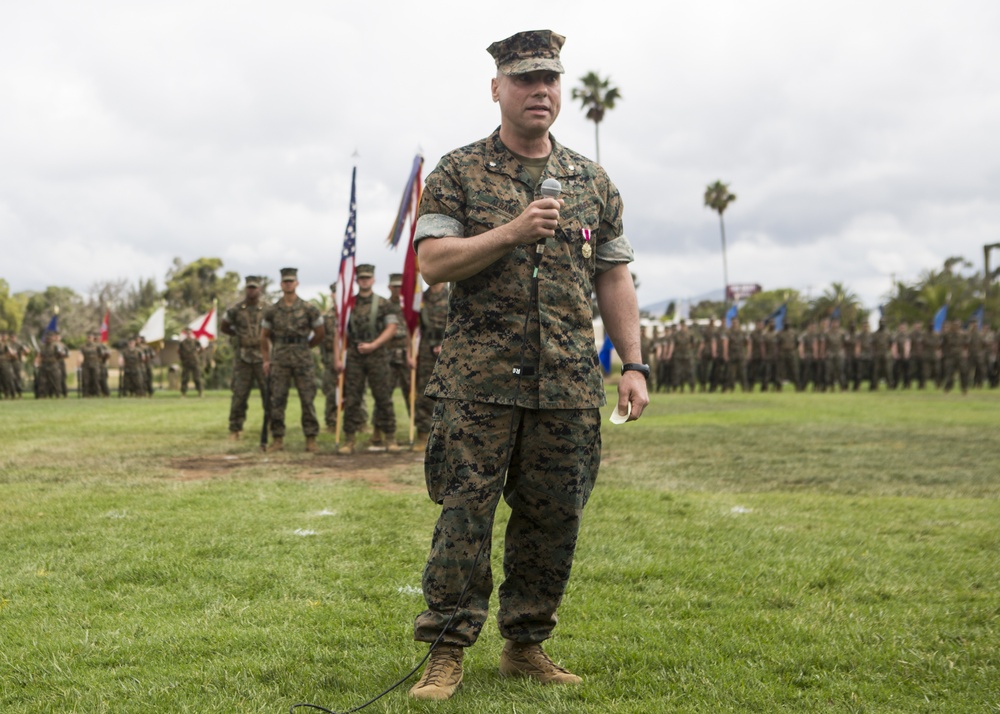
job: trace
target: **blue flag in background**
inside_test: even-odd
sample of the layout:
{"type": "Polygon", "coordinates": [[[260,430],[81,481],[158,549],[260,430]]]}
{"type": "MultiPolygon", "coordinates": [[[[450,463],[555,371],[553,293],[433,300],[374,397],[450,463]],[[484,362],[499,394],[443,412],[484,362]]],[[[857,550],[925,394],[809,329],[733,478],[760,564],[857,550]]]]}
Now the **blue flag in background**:
{"type": "Polygon", "coordinates": [[[58,332],[58,314],[54,314],[51,319],[46,329],[46,332],[58,332]]]}
{"type": "Polygon", "coordinates": [[[730,307],[725,316],[725,328],[727,329],[731,328],[732,320],[736,318],[738,314],[738,308],[735,304],[730,307]]]}
{"type": "Polygon", "coordinates": [[[933,322],[933,331],[937,334],[941,333],[944,323],[947,318],[948,306],[944,304],[935,315],[933,322]]]}
{"type": "Polygon", "coordinates": [[[831,316],[831,319],[835,319],[839,320],[841,315],[841,308],[839,304],[834,310],[831,316]]]}
{"type": "Polygon", "coordinates": [[[774,323],[776,333],[784,330],[784,323],[787,313],[787,303],[783,304],[768,317],[766,320],[774,323]]]}
{"type": "Polygon", "coordinates": [[[971,319],[975,320],[977,324],[979,330],[982,330],[984,321],[984,305],[980,305],[980,307],[972,314],[971,319]]]}
{"type": "Polygon", "coordinates": [[[604,340],[604,342],[599,352],[599,360],[603,371],[605,375],[609,375],[611,371],[611,353],[614,348],[610,338],[606,333],[604,340]]]}

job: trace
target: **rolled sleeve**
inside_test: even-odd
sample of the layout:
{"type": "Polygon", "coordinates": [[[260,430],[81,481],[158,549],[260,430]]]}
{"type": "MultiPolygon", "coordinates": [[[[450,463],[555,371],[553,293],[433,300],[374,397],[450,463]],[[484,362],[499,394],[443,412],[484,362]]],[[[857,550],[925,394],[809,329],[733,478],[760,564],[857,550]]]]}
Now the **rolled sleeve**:
{"type": "Polygon", "coordinates": [[[597,246],[595,258],[595,269],[597,273],[602,273],[620,264],[627,264],[634,261],[634,251],[627,237],[622,235],[597,246]]]}
{"type": "Polygon", "coordinates": [[[418,218],[414,238],[414,245],[424,238],[459,237],[464,237],[464,228],[458,220],[447,215],[430,213],[422,215],[418,218]]]}

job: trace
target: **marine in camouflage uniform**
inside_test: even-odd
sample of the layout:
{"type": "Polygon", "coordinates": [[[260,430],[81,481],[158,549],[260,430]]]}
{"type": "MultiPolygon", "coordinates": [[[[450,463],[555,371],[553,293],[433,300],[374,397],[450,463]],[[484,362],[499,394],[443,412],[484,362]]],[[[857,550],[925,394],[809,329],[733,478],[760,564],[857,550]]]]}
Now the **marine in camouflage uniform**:
{"type": "Polygon", "coordinates": [[[146,396],[152,397],[154,391],[153,370],[153,363],[156,357],[156,352],[151,345],[146,342],[144,337],[140,335],[137,340],[137,347],[140,351],[142,355],[144,391],[146,396]]]}
{"type": "Polygon", "coordinates": [[[386,349],[388,349],[393,392],[398,388],[402,392],[408,416],[410,412],[411,368],[413,360],[410,354],[410,343],[408,330],[402,313],[401,300],[402,274],[392,273],[389,280],[390,294],[388,302],[395,308],[398,320],[395,333],[386,349]]]}
{"type": "Polygon", "coordinates": [[[906,322],[901,322],[893,337],[895,346],[893,383],[898,387],[904,389],[909,389],[911,377],[911,341],[909,328],[906,322]]]}
{"type": "Polygon", "coordinates": [[[761,384],[761,391],[766,391],[766,377],[764,365],[764,346],[763,341],[765,333],[765,325],[762,320],[758,320],[755,324],[754,330],[749,334],[750,346],[748,369],[751,392],[755,384],[761,384]]]}
{"type": "Polygon", "coordinates": [[[62,395],[60,363],[64,360],[63,351],[57,340],[57,335],[53,332],[47,332],[44,339],[44,343],[38,357],[39,368],[36,372],[37,388],[37,396],[41,398],[56,398],[62,395]]]}
{"type": "Polygon", "coordinates": [[[735,390],[735,385],[738,381],[744,393],[750,389],[747,368],[747,354],[749,346],[749,340],[742,328],[738,319],[734,318],[731,323],[731,327],[723,339],[722,359],[727,368],[727,372],[724,389],[735,390]]]}
{"type": "Polygon", "coordinates": [[[342,371],[342,358],[339,342],[339,310],[337,304],[337,283],[332,283],[330,287],[331,295],[331,307],[323,316],[325,336],[321,346],[321,354],[323,366],[322,387],[325,399],[324,414],[324,421],[328,432],[335,433],[336,429],[337,401],[337,395],[339,376],[342,371]]]}
{"type": "Polygon", "coordinates": [[[100,396],[100,377],[101,361],[95,333],[88,333],[86,342],[81,349],[82,356],[81,379],[81,392],[83,397],[93,397],[100,396]]]}
{"type": "Polygon", "coordinates": [[[873,340],[868,320],[863,320],[856,338],[855,345],[855,360],[854,391],[859,391],[862,380],[867,380],[871,381],[873,353],[873,340]]]}
{"type": "Polygon", "coordinates": [[[111,355],[111,351],[105,343],[98,342],[98,355],[100,362],[98,386],[101,396],[107,397],[110,396],[109,377],[109,372],[108,365],[111,355]]]}
{"type": "Polygon", "coordinates": [[[683,392],[683,384],[688,384],[691,392],[695,392],[695,358],[697,339],[685,322],[681,321],[674,336],[670,353],[668,357],[672,365],[673,377],[673,390],[683,392]]]}
{"type": "Polygon", "coordinates": [[[767,391],[768,387],[773,387],[775,391],[780,390],[780,384],[777,379],[778,343],[777,335],[774,328],[774,324],[769,322],[766,327],[762,339],[762,355],[763,359],[762,372],[761,391],[767,391]]]}
{"type": "Polygon", "coordinates": [[[7,333],[0,333],[0,397],[13,399],[16,395],[14,387],[13,366],[14,351],[10,344],[10,341],[7,333]]]}
{"type": "Polygon", "coordinates": [[[124,396],[143,396],[145,392],[144,387],[144,379],[142,365],[142,353],[137,347],[135,338],[129,338],[126,348],[121,351],[121,356],[124,380],[122,389],[124,396]]]}
{"type": "MultiPolygon", "coordinates": [[[[455,610],[454,620],[443,636],[443,649],[461,663],[461,648],[474,643],[484,623],[493,582],[490,570],[490,540],[494,511],[502,494],[511,508],[505,539],[504,580],[499,589],[498,629],[506,641],[501,658],[501,673],[541,677],[517,666],[522,659],[544,663],[545,681],[580,682],[579,678],[551,663],[539,646],[552,632],[569,577],[583,509],[596,479],[600,455],[600,411],[606,400],[592,323],[591,295],[595,287],[606,327],[623,361],[631,364],[640,359],[639,317],[628,265],[634,255],[622,228],[620,195],[600,166],[560,145],[548,131],[561,103],[558,52],[564,38],[548,31],[522,33],[490,46],[499,70],[491,86],[501,111],[501,128],[487,138],[447,154],[427,178],[414,239],[427,283],[453,282],[443,346],[426,393],[438,399],[424,461],[429,496],[442,506],[422,584],[428,608],[415,619],[415,639],[433,643],[455,610]],[[561,182],[561,200],[540,194],[544,177],[561,182]],[[470,587],[465,601],[457,601],[467,581],[470,587]],[[483,556],[472,566],[481,543],[483,556]]],[[[627,370],[619,383],[619,409],[631,403],[633,420],[648,402],[644,374],[627,370]]],[[[427,676],[436,666],[439,646],[411,695],[418,698],[446,698],[454,692],[455,680],[443,692],[427,676]]]]}
{"type": "Polygon", "coordinates": [[[989,381],[987,361],[987,344],[985,340],[984,333],[980,328],[978,322],[973,320],[969,327],[969,366],[971,385],[976,388],[980,388],[989,381]]]}
{"type": "Polygon", "coordinates": [[[191,330],[185,329],[183,332],[184,338],[179,345],[179,353],[181,364],[181,377],[180,390],[182,396],[186,396],[189,377],[193,381],[200,397],[203,395],[203,390],[201,374],[200,355],[202,347],[199,341],[194,338],[191,330]]]}
{"type": "Polygon", "coordinates": [[[224,312],[220,326],[221,333],[231,336],[234,356],[232,382],[232,393],[229,417],[230,440],[238,440],[243,429],[247,413],[249,398],[254,385],[264,394],[264,378],[260,336],[264,307],[260,298],[261,278],[252,275],[245,278],[244,299],[230,307],[224,312]]]}
{"type": "Polygon", "coordinates": [[[777,378],[780,391],[784,382],[789,382],[796,391],[802,391],[799,363],[799,342],[797,333],[792,325],[786,324],[778,334],[778,353],[777,378]]]}
{"type": "Polygon", "coordinates": [[[370,264],[361,264],[356,267],[355,275],[358,287],[347,328],[344,373],[344,409],[343,424],[345,440],[338,453],[349,454],[355,450],[356,433],[364,427],[366,416],[362,408],[366,384],[370,387],[375,403],[373,418],[375,430],[369,446],[373,448],[386,448],[392,452],[399,449],[395,439],[396,423],[392,400],[393,380],[389,356],[388,345],[395,335],[402,315],[397,307],[373,292],[374,266],[370,264]]]}
{"type": "Polygon", "coordinates": [[[963,330],[959,321],[955,320],[948,322],[942,333],[942,339],[941,346],[943,371],[942,376],[943,388],[946,393],[953,388],[955,372],[959,372],[960,384],[963,394],[967,393],[969,384],[969,352],[970,336],[968,332],[963,330]]]}
{"type": "Polygon", "coordinates": [[[878,330],[872,336],[873,366],[872,366],[870,387],[872,391],[877,390],[880,380],[884,378],[888,389],[894,389],[893,374],[893,368],[895,345],[892,334],[885,325],[884,322],[880,322],[878,330]]]}
{"type": "Polygon", "coordinates": [[[826,378],[828,387],[832,392],[837,386],[842,391],[846,391],[848,386],[846,368],[846,333],[841,329],[839,320],[834,319],[827,330],[825,336],[826,378]]]}
{"type": "Polygon", "coordinates": [[[283,268],[281,272],[282,297],[264,310],[261,326],[261,351],[265,378],[269,378],[270,405],[269,410],[270,431],[273,439],[270,449],[278,452],[284,448],[284,436],[286,432],[285,414],[290,389],[293,381],[299,396],[301,411],[301,423],[306,440],[305,450],[312,452],[317,450],[316,438],[320,429],[314,404],[316,389],[314,360],[309,348],[320,345],[325,336],[323,317],[316,306],[299,298],[296,293],[298,282],[296,268],[283,268]]]}
{"type": "Polygon", "coordinates": [[[925,389],[929,372],[928,367],[928,344],[927,335],[923,330],[922,323],[916,322],[912,326],[909,334],[910,348],[909,379],[917,383],[918,389],[925,389]]]}
{"type": "Polygon", "coordinates": [[[447,322],[449,290],[446,283],[437,283],[430,286],[422,293],[420,315],[420,334],[417,359],[415,426],[418,434],[412,450],[424,450],[429,434],[435,401],[424,393],[432,375],[441,347],[447,322]]]}

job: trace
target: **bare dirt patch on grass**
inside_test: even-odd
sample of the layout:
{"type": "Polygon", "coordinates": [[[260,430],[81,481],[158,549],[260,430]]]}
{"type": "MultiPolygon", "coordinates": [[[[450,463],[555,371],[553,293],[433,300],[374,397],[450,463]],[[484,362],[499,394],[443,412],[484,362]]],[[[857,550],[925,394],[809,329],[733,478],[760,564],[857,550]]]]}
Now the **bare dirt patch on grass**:
{"type": "Polygon", "coordinates": [[[207,480],[229,476],[240,476],[240,471],[261,467],[279,470],[295,479],[308,479],[355,480],[364,481],[376,488],[395,491],[402,491],[414,488],[413,484],[401,482],[397,474],[422,464],[424,454],[405,451],[395,453],[379,452],[363,452],[351,455],[291,453],[285,452],[266,454],[232,454],[202,455],[169,459],[170,468],[180,472],[176,479],[183,481],[207,480]]]}

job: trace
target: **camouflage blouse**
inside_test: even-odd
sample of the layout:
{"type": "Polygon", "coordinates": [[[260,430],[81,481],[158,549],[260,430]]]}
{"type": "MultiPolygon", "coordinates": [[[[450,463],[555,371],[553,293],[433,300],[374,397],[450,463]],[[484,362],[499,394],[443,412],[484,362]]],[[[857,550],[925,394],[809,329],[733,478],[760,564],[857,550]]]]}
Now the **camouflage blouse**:
{"type": "Polygon", "coordinates": [[[455,283],[451,292],[448,321],[440,357],[426,392],[430,396],[500,404],[516,403],[527,408],[591,408],[605,405],[604,389],[595,345],[591,299],[595,274],[633,260],[633,250],[623,233],[621,197],[602,167],[558,144],[552,136],[552,154],[538,184],[500,140],[498,129],[490,137],[445,155],[427,178],[421,202],[414,244],[427,238],[475,236],[512,221],[539,197],[540,181],[551,176],[561,182],[564,203],[556,236],[547,240],[539,269],[538,305],[529,309],[535,245],[520,246],[475,275],[455,283]],[[531,320],[522,359],[522,337],[526,312],[531,320]],[[516,370],[522,363],[524,367],[518,392],[516,370]]]}

